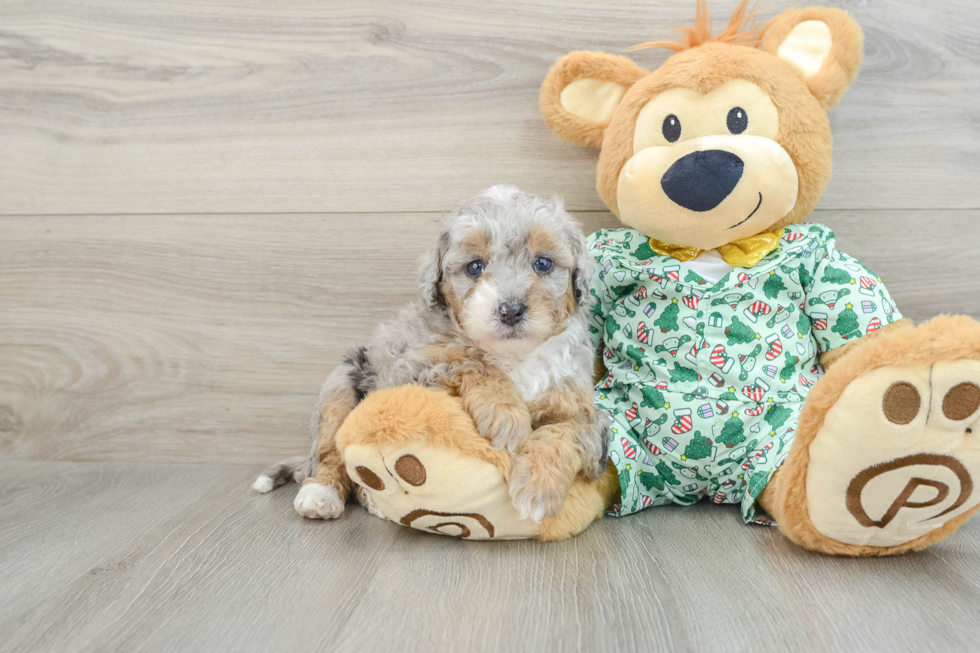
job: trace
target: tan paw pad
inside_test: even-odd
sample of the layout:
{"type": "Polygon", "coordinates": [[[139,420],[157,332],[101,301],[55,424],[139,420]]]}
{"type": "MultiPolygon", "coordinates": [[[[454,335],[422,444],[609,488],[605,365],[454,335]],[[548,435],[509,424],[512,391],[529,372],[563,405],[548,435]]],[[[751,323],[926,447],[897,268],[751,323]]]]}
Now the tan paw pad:
{"type": "Polygon", "coordinates": [[[810,445],[806,484],[808,513],[815,528],[824,535],[849,544],[886,547],[904,544],[926,535],[980,503],[980,488],[975,487],[980,473],[980,363],[973,361],[955,361],[914,368],[888,367],[876,369],[854,380],[826,415],[823,426],[810,445]]]}
{"type": "Polygon", "coordinates": [[[378,510],[391,520],[419,530],[467,539],[527,539],[539,534],[540,526],[533,521],[522,519],[512,504],[507,485],[499,470],[488,462],[446,447],[431,446],[421,442],[383,446],[350,443],[343,452],[350,477],[362,486],[378,510]]]}

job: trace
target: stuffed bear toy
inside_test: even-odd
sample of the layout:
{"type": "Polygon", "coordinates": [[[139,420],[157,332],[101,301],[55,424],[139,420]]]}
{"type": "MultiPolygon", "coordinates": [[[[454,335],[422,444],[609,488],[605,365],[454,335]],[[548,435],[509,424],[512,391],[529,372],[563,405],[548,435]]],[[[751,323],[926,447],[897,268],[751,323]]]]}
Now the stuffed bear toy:
{"type": "Polygon", "coordinates": [[[940,316],[916,328],[903,318],[878,275],[839,249],[833,232],[822,225],[804,223],[830,181],[832,143],[827,110],[838,102],[856,75],[862,58],[863,32],[845,11],[818,7],[784,12],[757,30],[742,3],[723,32],[712,38],[706,6],[699,1],[694,28],[684,29],[684,41],[643,44],[676,52],[651,73],[626,58],[597,52],[574,52],[557,61],[543,83],[539,102],[547,124],[558,136],[577,145],[600,148],[597,172],[598,195],[627,228],[598,231],[588,239],[593,259],[591,330],[597,357],[602,363],[595,402],[613,418],[609,470],[595,482],[576,481],[560,513],[538,524],[518,517],[506,492],[511,463],[506,453],[490,449],[456,401],[419,387],[372,393],[345,421],[337,440],[353,479],[358,465],[377,469],[407,450],[424,463],[426,485],[372,495],[382,513],[408,526],[472,539],[531,538],[555,541],[578,533],[604,512],[619,517],[653,506],[709,501],[739,505],[745,522],[772,523],[756,512],[759,505],[791,540],[813,551],[847,555],[886,555],[924,548],[950,535],[980,508],[971,475],[980,471],[980,324],[967,317],[940,316]]]}
{"type": "Polygon", "coordinates": [[[980,470],[980,325],[966,317],[939,317],[915,329],[903,319],[878,275],[839,249],[833,232],[819,224],[804,224],[830,179],[832,139],[826,110],[839,102],[861,64],[863,34],[845,11],[817,7],[783,12],[761,30],[752,28],[743,2],[722,34],[712,38],[705,4],[699,1],[695,25],[681,41],[642,44],[676,51],[659,69],[648,73],[627,58],[596,52],[573,52],[555,63],[543,85],[539,102],[547,124],[558,136],[578,145],[601,148],[597,171],[599,196],[627,229],[599,230],[589,241],[596,265],[592,338],[608,372],[598,385],[597,404],[614,418],[612,452],[621,492],[610,509],[615,516],[666,503],[691,504],[701,499],[739,504],[745,521],[759,521],[755,507],[760,504],[790,539],[812,550],[847,555],[887,555],[928,546],[951,534],[978,509],[971,475],[980,470]]]}

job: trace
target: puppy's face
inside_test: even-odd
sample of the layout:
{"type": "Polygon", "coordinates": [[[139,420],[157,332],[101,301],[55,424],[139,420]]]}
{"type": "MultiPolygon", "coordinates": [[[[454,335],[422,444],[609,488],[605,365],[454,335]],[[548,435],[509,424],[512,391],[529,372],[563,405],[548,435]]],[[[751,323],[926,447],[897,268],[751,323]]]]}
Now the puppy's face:
{"type": "Polygon", "coordinates": [[[587,286],[591,271],[591,261],[585,251],[581,230],[561,207],[510,187],[494,187],[464,205],[447,222],[440,258],[441,278],[437,286],[446,309],[458,328],[482,350],[510,356],[527,353],[566,329],[571,316],[588,297],[587,286]]]}

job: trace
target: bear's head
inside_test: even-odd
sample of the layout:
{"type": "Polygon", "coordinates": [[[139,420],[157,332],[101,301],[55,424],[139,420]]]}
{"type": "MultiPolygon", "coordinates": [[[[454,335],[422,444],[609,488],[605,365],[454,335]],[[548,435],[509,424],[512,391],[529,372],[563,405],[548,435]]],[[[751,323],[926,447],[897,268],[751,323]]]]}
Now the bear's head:
{"type": "Polygon", "coordinates": [[[577,51],[563,57],[552,67],[541,88],[541,109],[550,128],[562,138],[579,145],[601,148],[597,170],[597,187],[602,200],[621,222],[663,243],[707,250],[803,220],[817,204],[830,178],[832,140],[826,110],[837,103],[858,72],[863,53],[863,35],[857,24],[845,11],[820,7],[785,11],[761,29],[753,27],[743,1],[724,32],[712,38],[706,5],[699,0],[695,27],[683,30],[686,41],[641,44],[635,48],[664,47],[676,52],[652,73],[642,69],[629,59],[599,52],[577,51]]]}

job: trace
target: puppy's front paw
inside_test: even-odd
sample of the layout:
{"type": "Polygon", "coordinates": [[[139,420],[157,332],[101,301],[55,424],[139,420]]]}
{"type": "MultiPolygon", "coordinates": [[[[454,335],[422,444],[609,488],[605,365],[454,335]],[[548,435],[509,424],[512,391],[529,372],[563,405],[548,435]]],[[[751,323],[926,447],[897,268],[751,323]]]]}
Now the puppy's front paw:
{"type": "Polygon", "coordinates": [[[506,449],[513,453],[532,431],[530,414],[525,406],[502,402],[482,406],[473,411],[473,416],[479,433],[488,440],[494,449],[506,449]]]}
{"type": "Polygon", "coordinates": [[[388,519],[381,510],[373,496],[364,488],[358,485],[355,489],[355,495],[358,501],[370,514],[383,519],[388,519]]]}
{"type": "Polygon", "coordinates": [[[509,491],[513,504],[523,519],[531,519],[539,523],[545,518],[557,515],[561,509],[568,491],[568,484],[555,477],[554,473],[540,466],[535,466],[526,456],[515,459],[509,485],[509,491]]]}
{"type": "Polygon", "coordinates": [[[310,483],[301,487],[294,501],[294,507],[298,513],[307,518],[316,519],[331,519],[339,517],[344,512],[345,504],[334,487],[310,483]]]}

